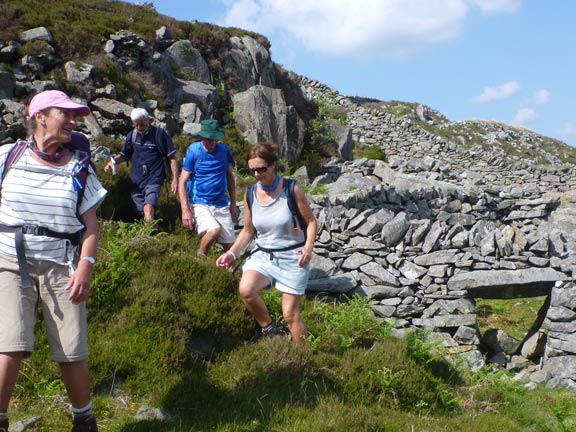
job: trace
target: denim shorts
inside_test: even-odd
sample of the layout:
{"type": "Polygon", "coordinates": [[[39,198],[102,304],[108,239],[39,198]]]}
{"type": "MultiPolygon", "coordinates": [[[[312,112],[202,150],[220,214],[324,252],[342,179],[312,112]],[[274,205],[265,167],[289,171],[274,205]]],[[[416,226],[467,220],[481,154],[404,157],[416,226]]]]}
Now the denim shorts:
{"type": "Polygon", "coordinates": [[[258,251],[250,255],[243,266],[243,271],[252,270],[256,271],[269,279],[270,283],[281,292],[300,296],[304,295],[308,284],[309,266],[299,267],[298,262],[301,256],[300,252],[301,248],[282,252],[273,252],[271,258],[270,253],[258,251]]]}

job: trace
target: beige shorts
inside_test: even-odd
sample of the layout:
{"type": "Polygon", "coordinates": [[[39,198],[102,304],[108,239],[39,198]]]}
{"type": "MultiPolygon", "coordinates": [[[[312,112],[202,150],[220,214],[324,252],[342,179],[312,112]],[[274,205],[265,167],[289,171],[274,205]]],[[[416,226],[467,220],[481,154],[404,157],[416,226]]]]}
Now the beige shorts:
{"type": "Polygon", "coordinates": [[[86,302],[75,304],[68,299],[69,293],[65,288],[70,278],[68,267],[44,260],[28,260],[29,273],[33,282],[33,288],[22,288],[18,265],[16,258],[0,254],[0,303],[1,307],[0,320],[0,352],[25,352],[28,356],[34,351],[34,331],[40,308],[43,315],[52,360],[58,362],[72,362],[85,359],[88,355],[86,316],[86,302]]]}
{"type": "Polygon", "coordinates": [[[234,243],[235,239],[234,223],[233,223],[229,207],[218,207],[201,204],[194,204],[192,207],[197,227],[197,231],[200,236],[207,232],[216,229],[221,229],[217,242],[223,244],[230,244],[234,243]]]}

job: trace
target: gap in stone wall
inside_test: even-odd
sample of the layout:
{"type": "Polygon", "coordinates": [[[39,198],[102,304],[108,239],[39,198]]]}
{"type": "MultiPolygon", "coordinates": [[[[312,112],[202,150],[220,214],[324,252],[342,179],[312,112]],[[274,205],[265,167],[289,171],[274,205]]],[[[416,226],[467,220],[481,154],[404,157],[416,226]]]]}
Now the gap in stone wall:
{"type": "Polygon", "coordinates": [[[481,342],[480,349],[486,353],[486,359],[510,358],[516,355],[522,355],[534,363],[539,363],[540,359],[543,354],[544,347],[543,343],[537,344],[532,343],[533,339],[543,335],[542,324],[549,307],[549,295],[537,295],[509,298],[475,298],[476,308],[477,325],[481,342]]]}

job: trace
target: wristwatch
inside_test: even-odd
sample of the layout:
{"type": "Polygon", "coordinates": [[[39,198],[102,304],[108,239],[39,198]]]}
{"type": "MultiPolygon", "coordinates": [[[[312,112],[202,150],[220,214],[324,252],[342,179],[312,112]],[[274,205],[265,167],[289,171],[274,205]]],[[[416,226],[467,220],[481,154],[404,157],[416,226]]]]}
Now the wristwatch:
{"type": "Polygon", "coordinates": [[[89,262],[90,264],[94,265],[96,261],[94,257],[92,256],[83,256],[82,255],[81,260],[85,260],[89,262]]]}

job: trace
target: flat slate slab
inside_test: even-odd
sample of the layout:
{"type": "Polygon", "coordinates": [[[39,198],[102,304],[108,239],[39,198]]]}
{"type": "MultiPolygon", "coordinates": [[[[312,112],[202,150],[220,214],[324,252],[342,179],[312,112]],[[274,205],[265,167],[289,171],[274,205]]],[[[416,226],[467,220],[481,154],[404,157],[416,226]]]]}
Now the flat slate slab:
{"type": "Polygon", "coordinates": [[[466,290],[473,297],[504,299],[509,298],[540,296],[549,294],[556,281],[564,281],[568,277],[563,273],[550,268],[527,268],[529,269],[509,270],[482,270],[458,273],[453,276],[448,280],[447,284],[449,291],[466,290]]]}

